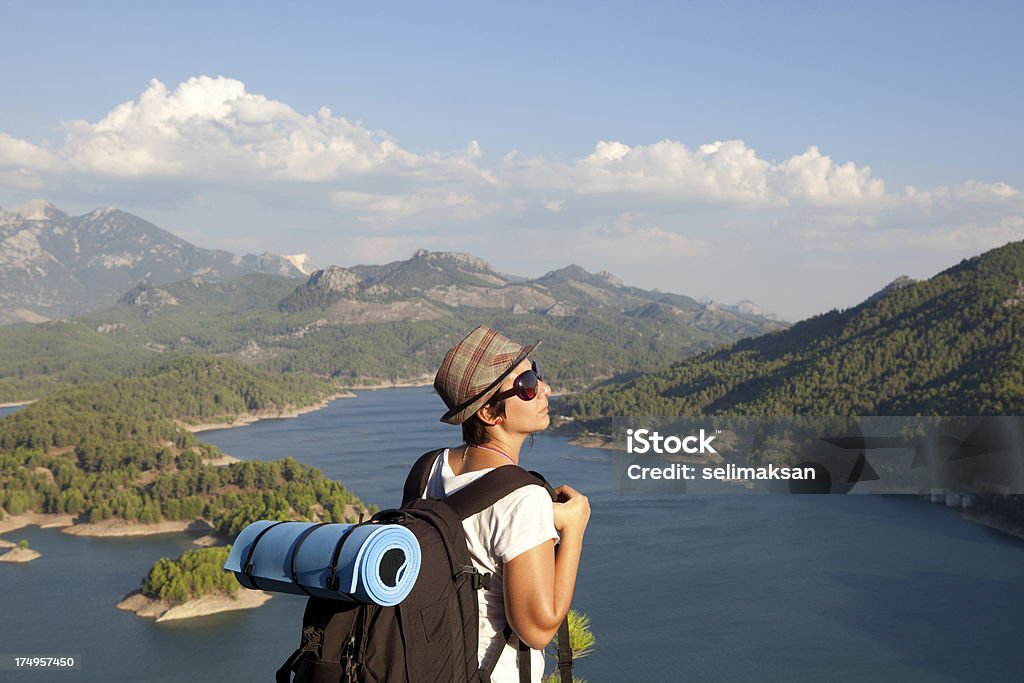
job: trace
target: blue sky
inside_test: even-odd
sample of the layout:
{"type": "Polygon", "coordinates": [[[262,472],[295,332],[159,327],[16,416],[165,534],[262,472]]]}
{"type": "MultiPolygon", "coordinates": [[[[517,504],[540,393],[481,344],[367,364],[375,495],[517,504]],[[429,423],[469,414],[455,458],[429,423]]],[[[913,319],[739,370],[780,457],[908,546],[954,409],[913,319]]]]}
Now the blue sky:
{"type": "Polygon", "coordinates": [[[608,269],[630,283],[730,302],[747,297],[792,319],[855,303],[901,273],[923,278],[959,260],[1024,235],[1020,29],[1024,12],[1014,3],[610,3],[307,3],[288,9],[269,3],[173,4],[5,2],[0,9],[0,205],[8,210],[39,196],[77,214],[105,204],[127,209],[200,245],[242,252],[309,252],[318,266],[406,258],[418,247],[470,251],[506,271],[533,276],[574,261],[592,270],[608,269]]]}

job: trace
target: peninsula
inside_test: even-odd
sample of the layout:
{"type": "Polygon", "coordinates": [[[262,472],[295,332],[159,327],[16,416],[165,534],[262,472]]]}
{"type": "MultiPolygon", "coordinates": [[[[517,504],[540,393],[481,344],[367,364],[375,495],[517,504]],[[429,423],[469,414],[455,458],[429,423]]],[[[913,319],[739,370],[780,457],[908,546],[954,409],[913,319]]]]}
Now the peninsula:
{"type": "Polygon", "coordinates": [[[26,563],[42,557],[40,553],[28,547],[28,542],[23,540],[16,545],[0,540],[0,548],[6,547],[10,548],[7,552],[0,554],[0,562],[15,563],[26,563]]]}
{"type": "Polygon", "coordinates": [[[160,558],[151,568],[140,589],[132,592],[116,605],[118,609],[134,612],[138,616],[153,618],[158,622],[193,618],[221,612],[258,607],[270,599],[271,594],[261,591],[243,590],[232,574],[221,569],[231,549],[228,545],[189,550],[177,559],[160,558]]]}
{"type": "Polygon", "coordinates": [[[245,591],[233,596],[221,594],[212,594],[190,600],[180,604],[174,604],[148,597],[137,591],[129,595],[115,606],[119,609],[132,612],[141,617],[154,618],[157,623],[205,616],[217,613],[259,607],[271,598],[271,594],[261,591],[245,591]]]}

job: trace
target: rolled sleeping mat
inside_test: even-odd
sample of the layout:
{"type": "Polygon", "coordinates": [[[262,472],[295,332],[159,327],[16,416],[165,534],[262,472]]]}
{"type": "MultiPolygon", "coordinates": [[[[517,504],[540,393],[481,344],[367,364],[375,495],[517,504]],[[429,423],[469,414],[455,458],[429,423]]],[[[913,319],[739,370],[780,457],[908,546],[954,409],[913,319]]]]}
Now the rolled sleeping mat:
{"type": "Polygon", "coordinates": [[[405,599],[417,580],[421,559],[420,547],[414,534],[400,524],[319,524],[304,522],[278,522],[262,520],[248,525],[236,538],[224,567],[234,573],[240,584],[247,588],[393,606],[405,599]]]}

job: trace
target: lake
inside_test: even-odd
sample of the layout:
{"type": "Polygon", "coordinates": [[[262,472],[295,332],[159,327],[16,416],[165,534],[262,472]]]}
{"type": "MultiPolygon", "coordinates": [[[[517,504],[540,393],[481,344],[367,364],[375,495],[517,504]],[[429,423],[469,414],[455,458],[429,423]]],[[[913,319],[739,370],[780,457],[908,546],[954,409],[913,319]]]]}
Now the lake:
{"type": "MultiPolygon", "coordinates": [[[[606,451],[573,447],[564,437],[544,434],[522,456],[523,466],[543,472],[553,484],[569,483],[590,496],[592,511],[574,605],[591,616],[597,643],[594,653],[578,662],[575,674],[590,681],[650,681],[857,680],[942,681],[1017,678],[1024,667],[1020,616],[1024,607],[1024,542],[961,520],[955,512],[909,496],[645,495],[616,493],[611,455],[606,451]]],[[[138,586],[153,560],[188,549],[192,537],[181,533],[143,539],[87,539],[31,527],[4,536],[10,541],[26,538],[44,557],[27,565],[0,565],[0,653],[73,653],[83,658],[80,672],[0,673],[0,680],[108,681],[131,677],[149,681],[208,681],[267,680],[297,644],[303,600],[282,594],[258,609],[160,625],[113,608],[123,595],[138,586]]],[[[241,428],[203,432],[200,437],[236,457],[266,460],[292,456],[339,480],[368,503],[396,506],[408,466],[423,451],[460,442],[458,429],[438,422],[443,405],[428,387],[365,392],[294,419],[264,421],[241,428]]]]}

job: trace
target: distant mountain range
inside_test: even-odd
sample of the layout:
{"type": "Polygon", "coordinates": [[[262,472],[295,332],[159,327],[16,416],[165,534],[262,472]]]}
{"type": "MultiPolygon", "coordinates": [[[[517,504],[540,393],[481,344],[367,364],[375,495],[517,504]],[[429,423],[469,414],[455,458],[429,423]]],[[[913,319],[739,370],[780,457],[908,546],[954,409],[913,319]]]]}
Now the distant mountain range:
{"type": "MultiPolygon", "coordinates": [[[[107,307],[83,313],[67,321],[0,330],[0,401],[39,397],[64,385],[141,372],[154,355],[164,353],[229,355],[271,371],[300,372],[334,379],[345,386],[427,381],[446,349],[477,324],[490,324],[510,336],[523,340],[544,339],[544,363],[559,389],[576,389],[615,377],[656,369],[684,356],[742,338],[784,328],[787,324],[747,303],[732,308],[680,295],[629,287],[608,273],[593,274],[574,264],[533,279],[496,272],[487,262],[468,254],[419,250],[408,260],[346,268],[333,266],[312,272],[305,281],[256,271],[231,280],[211,279],[210,270],[161,284],[154,273],[126,288],[107,307]]],[[[52,210],[45,211],[51,218],[22,219],[53,225],[52,210]]],[[[11,308],[28,308],[8,294],[11,308]]],[[[189,247],[178,240],[179,251],[189,247]]]]}
{"type": "Polygon", "coordinates": [[[191,279],[162,286],[146,283],[133,288],[114,306],[79,318],[82,324],[112,336],[115,340],[166,352],[228,354],[272,370],[305,372],[354,384],[425,380],[448,347],[476,324],[487,323],[516,338],[545,339],[545,358],[563,388],[577,388],[618,375],[656,368],[676,358],[734,340],[786,327],[773,317],[723,309],[682,296],[625,286],[610,274],[593,274],[573,265],[532,280],[496,272],[487,262],[467,254],[419,250],[409,259],[382,265],[325,268],[312,273],[305,283],[254,273],[224,284],[191,279]]]}
{"type": "Polygon", "coordinates": [[[702,303],[689,297],[627,286],[609,272],[593,274],[576,265],[571,265],[534,279],[497,273],[486,261],[465,253],[433,252],[420,249],[408,260],[379,265],[344,268],[333,266],[313,273],[307,282],[279,304],[282,311],[323,310],[330,323],[382,322],[400,319],[433,319],[445,316],[451,309],[504,311],[514,314],[533,314],[551,317],[604,314],[620,315],[639,320],[659,319],[705,331],[729,329],[743,337],[758,330],[780,328],[781,319],[746,302],[737,306],[723,306],[710,301],[702,303]]]}
{"type": "Polygon", "coordinates": [[[923,282],[900,278],[858,306],[806,319],[786,330],[748,339],[680,361],[667,368],[635,377],[626,382],[586,391],[564,398],[557,407],[558,412],[584,423],[616,416],[739,415],[776,416],[803,415],[1024,415],[1024,242],[1014,242],[963,262],[923,282]]]}
{"type": "Polygon", "coordinates": [[[230,280],[253,271],[290,277],[304,277],[313,271],[305,255],[283,256],[271,254],[237,256],[224,251],[199,248],[136,216],[111,208],[101,208],[81,216],[69,216],[51,204],[41,201],[34,201],[12,212],[0,210],[0,325],[21,322],[37,322],[74,315],[113,303],[129,289],[144,280],[159,285],[195,276],[210,281],[230,280]]]}

